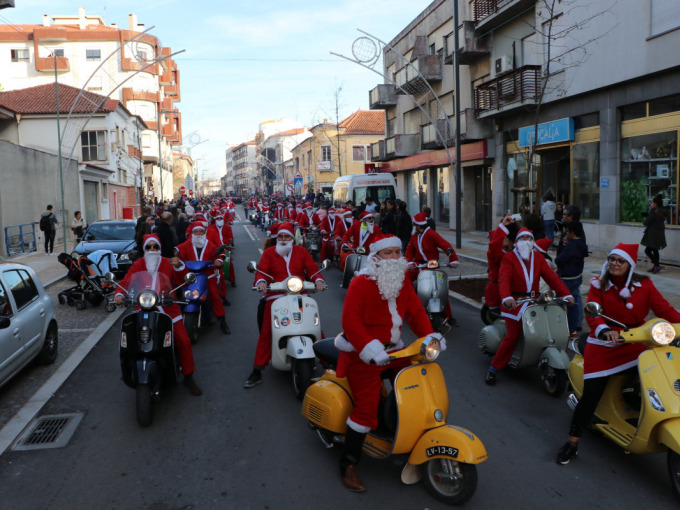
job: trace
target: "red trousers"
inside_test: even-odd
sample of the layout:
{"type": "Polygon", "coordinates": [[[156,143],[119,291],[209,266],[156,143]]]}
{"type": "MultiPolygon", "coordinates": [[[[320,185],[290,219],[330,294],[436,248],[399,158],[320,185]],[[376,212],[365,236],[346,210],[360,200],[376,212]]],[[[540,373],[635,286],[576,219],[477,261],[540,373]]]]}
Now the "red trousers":
{"type": "Polygon", "coordinates": [[[219,290],[217,280],[217,276],[208,279],[208,297],[213,312],[216,318],[224,317],[225,313],[224,308],[222,304],[219,290]]]}
{"type": "Polygon", "coordinates": [[[254,362],[255,367],[263,368],[267,366],[271,360],[272,352],[272,346],[271,309],[274,299],[270,299],[266,301],[264,310],[262,326],[258,340],[254,362]]]}
{"type": "Polygon", "coordinates": [[[523,332],[522,322],[504,317],[505,321],[507,332],[500,345],[492,361],[491,365],[500,371],[508,364],[517,346],[519,339],[523,332]]]}
{"type": "Polygon", "coordinates": [[[332,261],[335,253],[335,244],[334,240],[330,240],[322,242],[321,253],[320,251],[321,261],[328,259],[332,261]]]}
{"type": "Polygon", "coordinates": [[[179,356],[183,375],[189,375],[193,373],[195,369],[193,354],[190,340],[184,324],[181,320],[173,324],[173,333],[175,345],[179,356]]]}

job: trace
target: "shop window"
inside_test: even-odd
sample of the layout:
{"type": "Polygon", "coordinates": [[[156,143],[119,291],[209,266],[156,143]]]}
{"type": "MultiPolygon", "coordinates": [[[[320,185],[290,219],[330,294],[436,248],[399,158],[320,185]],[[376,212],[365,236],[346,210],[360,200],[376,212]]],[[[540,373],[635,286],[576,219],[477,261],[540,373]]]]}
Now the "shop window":
{"type": "Polygon", "coordinates": [[[352,160],[356,162],[361,162],[365,161],[365,147],[363,146],[358,146],[356,145],[352,147],[352,160]]]}
{"type": "Polygon", "coordinates": [[[599,126],[599,113],[597,112],[592,113],[574,117],[574,126],[575,130],[591,127],[599,126]]]}
{"type": "Polygon", "coordinates": [[[621,108],[621,120],[624,121],[636,119],[643,118],[647,116],[647,104],[648,103],[644,102],[634,104],[625,106],[621,108]]]}
{"type": "Polygon", "coordinates": [[[680,28],[680,5],[677,1],[669,0],[651,0],[650,5],[650,36],[655,36],[680,28]]]}
{"type": "Polygon", "coordinates": [[[677,191],[678,187],[677,154],[677,131],[672,131],[622,139],[621,169],[620,220],[626,222],[643,222],[643,214],[648,210],[654,196],[661,195],[664,205],[670,213],[669,222],[673,224],[678,224],[678,202],[677,191]]]}
{"type": "Polygon", "coordinates": [[[649,101],[649,116],[671,113],[680,111],[680,95],[676,95],[649,101]]]}
{"type": "Polygon", "coordinates": [[[573,165],[573,175],[572,186],[573,198],[568,202],[579,207],[582,219],[591,220],[599,220],[599,215],[600,183],[599,142],[574,144],[572,157],[573,165]]]}

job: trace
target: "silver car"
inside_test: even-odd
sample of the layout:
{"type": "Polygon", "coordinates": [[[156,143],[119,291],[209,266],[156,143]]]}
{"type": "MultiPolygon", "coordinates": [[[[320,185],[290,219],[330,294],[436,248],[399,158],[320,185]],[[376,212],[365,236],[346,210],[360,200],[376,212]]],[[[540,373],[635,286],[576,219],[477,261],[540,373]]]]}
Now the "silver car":
{"type": "Polygon", "coordinates": [[[51,299],[46,293],[38,277],[30,267],[20,264],[0,264],[0,387],[34,359],[41,364],[51,364],[56,360],[58,351],[58,328],[51,299]]]}

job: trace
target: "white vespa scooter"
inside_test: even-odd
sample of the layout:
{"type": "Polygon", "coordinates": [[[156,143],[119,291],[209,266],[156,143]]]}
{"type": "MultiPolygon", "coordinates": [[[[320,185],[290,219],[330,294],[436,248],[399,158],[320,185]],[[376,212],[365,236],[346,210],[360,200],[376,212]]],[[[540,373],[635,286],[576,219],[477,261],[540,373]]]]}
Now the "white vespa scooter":
{"type": "Polygon", "coordinates": [[[408,267],[411,269],[421,269],[417,277],[416,284],[417,295],[421,300],[435,331],[439,328],[442,321],[444,321],[443,316],[448,298],[448,275],[440,268],[449,267],[448,264],[440,265],[439,260],[430,260],[425,263],[408,267]]]}
{"type": "MultiPolygon", "coordinates": [[[[272,282],[266,290],[277,292],[285,292],[285,294],[273,301],[271,311],[272,347],[272,365],[276,370],[292,372],[293,386],[297,398],[302,400],[315,371],[315,354],[313,348],[314,342],[321,339],[321,326],[319,312],[316,301],[302,292],[314,292],[316,288],[315,283],[292,276],[280,282],[272,282]]],[[[258,270],[256,261],[250,261],[247,268],[252,274],[258,270]]],[[[330,266],[330,260],[324,260],[321,269],[309,279],[330,266]]],[[[260,271],[265,276],[272,277],[260,271]]]]}

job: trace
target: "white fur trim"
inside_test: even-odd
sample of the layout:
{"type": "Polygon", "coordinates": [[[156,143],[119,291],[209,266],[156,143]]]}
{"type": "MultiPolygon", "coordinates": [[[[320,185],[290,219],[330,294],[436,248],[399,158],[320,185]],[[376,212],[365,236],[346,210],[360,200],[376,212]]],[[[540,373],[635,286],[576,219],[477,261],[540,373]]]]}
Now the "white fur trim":
{"type": "Polygon", "coordinates": [[[392,319],[391,337],[390,340],[392,343],[397,344],[400,339],[400,334],[401,328],[403,321],[397,310],[396,299],[388,299],[388,308],[390,311],[392,319]]]}
{"type": "Polygon", "coordinates": [[[610,329],[608,326],[603,324],[603,325],[598,326],[595,331],[594,338],[599,338],[599,334],[605,329],[610,329]]]}
{"type": "Polygon", "coordinates": [[[342,351],[347,352],[353,352],[357,349],[341,334],[338,334],[335,338],[334,343],[335,347],[342,351]]]}
{"type": "Polygon", "coordinates": [[[370,244],[370,250],[372,253],[376,253],[384,249],[389,248],[401,248],[402,244],[401,240],[395,236],[391,236],[374,242],[370,244]]]}
{"type": "Polygon", "coordinates": [[[631,269],[634,269],[636,265],[636,261],[632,260],[628,253],[626,251],[617,249],[616,248],[611,251],[609,255],[613,255],[614,254],[619,256],[626,260],[631,266],[631,269]]]}
{"type": "Polygon", "coordinates": [[[628,310],[629,308],[629,310],[633,308],[633,304],[629,302],[627,303],[625,304],[627,305],[625,305],[628,310]]]}
{"type": "Polygon", "coordinates": [[[181,265],[182,266],[178,267],[173,266],[174,271],[183,271],[185,269],[185,265],[183,261],[181,260],[180,259],[181,265]]]}
{"type": "Polygon", "coordinates": [[[401,338],[396,342],[395,346],[389,349],[386,349],[387,353],[388,352],[399,350],[405,347],[405,346],[402,339],[401,338]]]}
{"type": "Polygon", "coordinates": [[[502,223],[500,223],[498,227],[499,228],[507,235],[509,232],[508,228],[502,223]]]}
{"type": "Polygon", "coordinates": [[[590,281],[590,282],[593,287],[597,289],[600,289],[601,287],[599,279],[600,278],[592,278],[590,281]]]}
{"type": "Polygon", "coordinates": [[[350,428],[357,432],[362,434],[366,434],[371,431],[371,427],[361,425],[355,422],[350,418],[348,417],[347,421],[346,422],[349,428],[350,428]]]}
{"type": "Polygon", "coordinates": [[[365,346],[359,354],[360,358],[367,364],[371,364],[370,363],[378,352],[385,350],[383,345],[378,339],[373,339],[365,346]]]}

